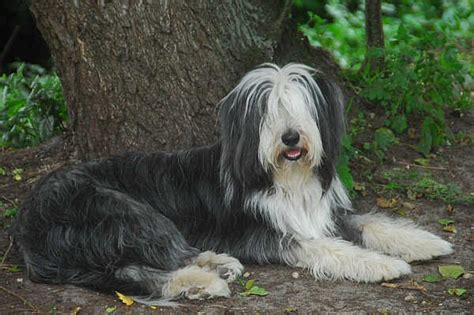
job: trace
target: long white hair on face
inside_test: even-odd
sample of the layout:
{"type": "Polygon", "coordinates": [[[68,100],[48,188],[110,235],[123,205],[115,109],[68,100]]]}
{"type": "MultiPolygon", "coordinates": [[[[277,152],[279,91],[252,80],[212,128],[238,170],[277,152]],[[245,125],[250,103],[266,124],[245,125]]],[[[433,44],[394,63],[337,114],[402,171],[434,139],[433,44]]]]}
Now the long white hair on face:
{"type": "Polygon", "coordinates": [[[266,63],[246,75],[229,95],[235,94],[235,99],[244,99],[244,105],[234,101],[233,106],[244,106],[243,119],[247,119],[247,116],[258,111],[262,117],[259,128],[260,141],[258,148],[258,157],[265,170],[279,169],[278,160],[281,150],[281,136],[289,128],[295,129],[300,133],[307,150],[305,159],[309,169],[318,166],[324,153],[322,141],[318,126],[318,108],[324,100],[321,90],[312,76],[316,71],[312,68],[301,64],[289,64],[282,68],[272,64],[266,63]]]}
{"type": "Polygon", "coordinates": [[[322,190],[327,191],[336,175],[335,166],[340,145],[340,138],[344,130],[344,124],[342,94],[337,86],[329,81],[319,77],[313,68],[300,64],[290,64],[281,68],[273,64],[264,64],[245,75],[240,82],[220,103],[220,117],[222,141],[222,154],[220,164],[221,182],[225,188],[226,204],[235,196],[241,196],[247,192],[264,189],[275,184],[275,176],[295,173],[301,173],[305,176],[297,176],[298,181],[312,178],[315,173],[320,180],[322,190]],[[289,130],[295,130],[299,136],[297,147],[301,156],[294,160],[283,158],[291,147],[282,143],[282,135],[289,130]]]}

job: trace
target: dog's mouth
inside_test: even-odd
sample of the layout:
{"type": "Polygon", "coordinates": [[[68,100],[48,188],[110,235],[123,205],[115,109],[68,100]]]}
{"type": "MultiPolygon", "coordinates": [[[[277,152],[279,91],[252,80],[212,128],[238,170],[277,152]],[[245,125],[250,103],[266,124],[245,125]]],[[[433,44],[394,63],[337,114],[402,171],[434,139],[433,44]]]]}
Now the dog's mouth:
{"type": "Polygon", "coordinates": [[[300,159],[303,155],[303,150],[300,148],[290,148],[283,152],[283,157],[288,160],[291,161],[296,161],[300,159]]]}

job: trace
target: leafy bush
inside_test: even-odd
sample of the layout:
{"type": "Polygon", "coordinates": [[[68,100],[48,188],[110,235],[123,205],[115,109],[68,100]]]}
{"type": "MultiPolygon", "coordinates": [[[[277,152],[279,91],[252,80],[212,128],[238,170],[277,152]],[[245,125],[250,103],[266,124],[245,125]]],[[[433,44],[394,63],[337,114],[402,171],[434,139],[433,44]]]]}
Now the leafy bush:
{"type": "Polygon", "coordinates": [[[446,34],[435,31],[425,32],[418,37],[407,31],[403,24],[401,24],[397,35],[386,51],[385,62],[385,71],[374,75],[363,73],[353,77],[361,89],[360,95],[383,106],[387,115],[386,125],[392,129],[396,134],[401,134],[407,130],[410,124],[421,123],[418,151],[425,155],[429,154],[432,148],[446,143],[449,133],[446,129],[445,120],[445,109],[449,107],[464,110],[472,108],[473,104],[466,86],[467,80],[471,80],[469,64],[460,58],[460,51],[456,44],[449,39],[446,34]]]}
{"type": "Polygon", "coordinates": [[[67,120],[67,108],[62,93],[60,81],[56,74],[47,73],[45,69],[37,65],[17,64],[15,72],[8,75],[5,74],[0,77],[0,131],[1,135],[0,142],[0,147],[13,147],[18,148],[28,146],[36,145],[63,131],[67,120]]]}

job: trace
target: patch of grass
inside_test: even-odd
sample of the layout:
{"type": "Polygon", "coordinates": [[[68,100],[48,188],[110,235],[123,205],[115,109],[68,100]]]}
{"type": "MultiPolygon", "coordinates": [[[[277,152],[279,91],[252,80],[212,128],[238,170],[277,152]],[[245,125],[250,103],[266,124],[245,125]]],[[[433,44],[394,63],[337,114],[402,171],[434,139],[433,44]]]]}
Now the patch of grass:
{"type": "Polygon", "coordinates": [[[389,182],[385,185],[385,189],[407,193],[408,196],[422,196],[431,200],[440,200],[446,203],[474,203],[474,196],[461,191],[459,187],[453,184],[445,184],[438,181],[433,178],[432,174],[424,172],[420,172],[412,170],[407,170],[399,168],[395,168],[389,171],[388,171],[383,174],[384,178],[389,182]]]}

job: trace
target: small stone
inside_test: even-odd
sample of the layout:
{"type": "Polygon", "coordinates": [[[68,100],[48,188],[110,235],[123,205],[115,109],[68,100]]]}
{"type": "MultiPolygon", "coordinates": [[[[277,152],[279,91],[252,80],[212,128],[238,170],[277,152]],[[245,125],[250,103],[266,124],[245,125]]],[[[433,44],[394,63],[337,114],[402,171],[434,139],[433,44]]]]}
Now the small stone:
{"type": "Polygon", "coordinates": [[[16,281],[18,283],[23,283],[23,278],[17,278],[16,281]]]}
{"type": "Polygon", "coordinates": [[[294,279],[298,279],[299,277],[299,273],[298,272],[294,272],[293,271],[292,276],[294,279]]]}
{"type": "Polygon", "coordinates": [[[405,296],[404,300],[408,302],[411,301],[412,301],[416,298],[411,294],[407,294],[409,295],[405,296]]]}
{"type": "Polygon", "coordinates": [[[422,305],[426,305],[427,303],[428,302],[423,300],[421,303],[422,305]]]}
{"type": "Polygon", "coordinates": [[[464,279],[471,279],[473,276],[473,274],[471,273],[465,273],[463,276],[464,279]]]}
{"type": "Polygon", "coordinates": [[[250,277],[250,273],[249,272],[245,272],[243,275],[243,278],[247,278],[250,277]]]}

